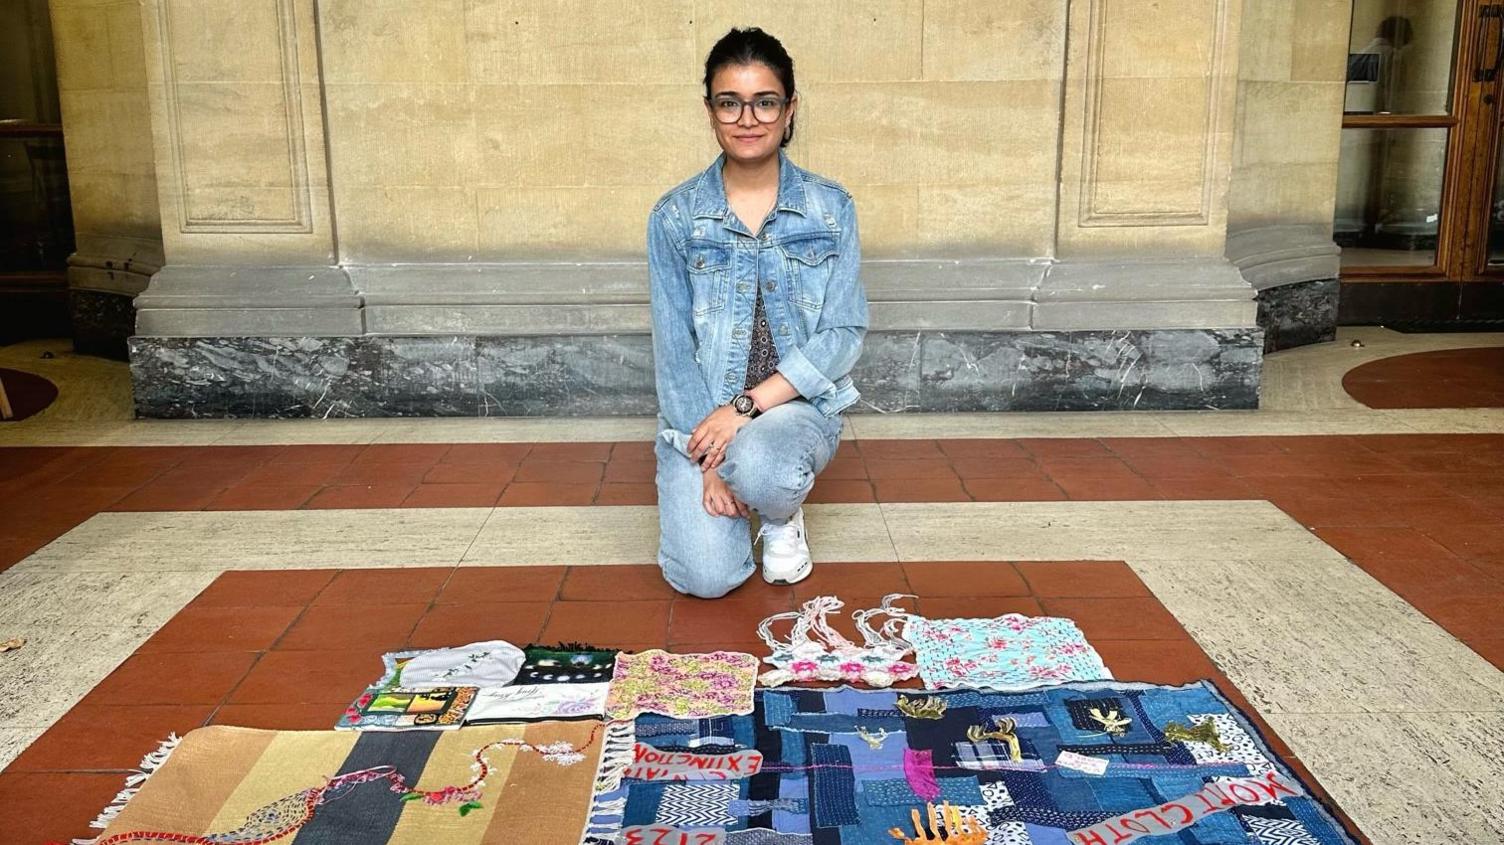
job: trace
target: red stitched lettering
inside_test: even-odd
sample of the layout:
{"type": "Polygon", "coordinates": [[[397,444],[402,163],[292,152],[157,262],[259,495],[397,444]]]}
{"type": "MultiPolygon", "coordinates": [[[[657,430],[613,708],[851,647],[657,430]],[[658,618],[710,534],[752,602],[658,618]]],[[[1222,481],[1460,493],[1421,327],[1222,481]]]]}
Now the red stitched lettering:
{"type": "Polygon", "coordinates": [[[1133,816],[1137,817],[1147,815],[1153,818],[1154,822],[1167,830],[1173,829],[1173,826],[1169,824],[1161,817],[1157,811],[1150,809],[1136,811],[1133,816]]]}
{"type": "Polygon", "coordinates": [[[1260,800],[1260,796],[1257,791],[1243,783],[1231,783],[1227,787],[1229,793],[1239,802],[1243,804],[1255,804],[1260,800]]]}
{"type": "Polygon", "coordinates": [[[1185,817],[1175,824],[1180,825],[1188,824],[1195,818],[1195,814],[1186,806],[1178,802],[1171,802],[1163,805],[1159,808],[1161,812],[1167,812],[1172,808],[1181,811],[1185,817]]]}
{"type": "Polygon", "coordinates": [[[1094,829],[1087,829],[1089,830],[1076,831],[1071,834],[1077,841],[1081,845],[1109,845],[1099,832],[1094,829]]]}
{"type": "Polygon", "coordinates": [[[1275,799],[1277,795],[1283,794],[1298,798],[1298,793],[1283,782],[1275,772],[1270,772],[1265,775],[1264,781],[1259,784],[1265,791],[1271,800],[1275,799]]]}

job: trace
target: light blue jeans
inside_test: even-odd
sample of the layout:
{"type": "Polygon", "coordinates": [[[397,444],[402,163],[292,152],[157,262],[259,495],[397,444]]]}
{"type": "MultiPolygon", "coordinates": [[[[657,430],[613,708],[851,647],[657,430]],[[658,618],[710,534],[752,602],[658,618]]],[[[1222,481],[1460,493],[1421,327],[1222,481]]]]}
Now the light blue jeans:
{"type": "MultiPolygon", "coordinates": [[[[677,591],[702,598],[715,598],[725,595],[749,578],[755,570],[749,519],[711,515],[704,509],[702,469],[662,437],[655,439],[660,537],[658,560],[666,581],[677,591]]],[[[783,524],[797,512],[818,475],[835,455],[844,421],[840,414],[828,417],[802,398],[772,408],[742,427],[729,445],[724,463],[716,469],[736,497],[768,524],[783,524]]]]}

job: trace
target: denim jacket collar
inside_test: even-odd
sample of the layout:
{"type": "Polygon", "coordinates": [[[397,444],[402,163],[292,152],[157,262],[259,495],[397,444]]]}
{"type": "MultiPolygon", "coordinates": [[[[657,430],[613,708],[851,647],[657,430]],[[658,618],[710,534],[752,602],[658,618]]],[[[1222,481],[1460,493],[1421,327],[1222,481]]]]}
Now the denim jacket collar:
{"type": "MultiPolygon", "coordinates": [[[[731,214],[726,196],[722,172],[725,156],[724,150],[702,174],[696,187],[692,209],[692,215],[697,218],[706,217],[728,220],[731,214]]],[[[779,162],[779,182],[776,208],[806,216],[804,185],[796,167],[788,158],[784,150],[780,148],[778,152],[779,162]]]]}

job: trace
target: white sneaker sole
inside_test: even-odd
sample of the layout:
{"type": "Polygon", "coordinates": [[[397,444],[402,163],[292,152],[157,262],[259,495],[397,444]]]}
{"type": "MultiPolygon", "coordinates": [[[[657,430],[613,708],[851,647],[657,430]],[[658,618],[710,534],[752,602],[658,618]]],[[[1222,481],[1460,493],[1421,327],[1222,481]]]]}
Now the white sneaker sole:
{"type": "Polygon", "coordinates": [[[762,574],[764,581],[772,585],[790,585],[803,580],[809,576],[812,572],[812,562],[808,562],[790,576],[782,577],[778,577],[772,576],[764,569],[762,574]]]}

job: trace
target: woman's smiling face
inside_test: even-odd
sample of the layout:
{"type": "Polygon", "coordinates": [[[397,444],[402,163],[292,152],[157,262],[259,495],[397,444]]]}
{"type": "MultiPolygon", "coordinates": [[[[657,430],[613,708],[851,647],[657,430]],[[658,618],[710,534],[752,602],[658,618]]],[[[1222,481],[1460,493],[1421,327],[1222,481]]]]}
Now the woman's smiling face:
{"type": "Polygon", "coordinates": [[[746,163],[756,162],[777,153],[786,128],[793,117],[797,102],[783,102],[786,93],[778,77],[772,69],[762,63],[725,65],[713,75],[707,111],[717,141],[728,157],[746,163]],[[740,117],[734,123],[723,123],[716,117],[717,105],[723,103],[730,105],[733,100],[746,104],[759,104],[761,109],[742,104],[740,117]],[[762,110],[764,118],[775,100],[779,105],[777,119],[767,123],[759,122],[757,112],[762,110]]]}

